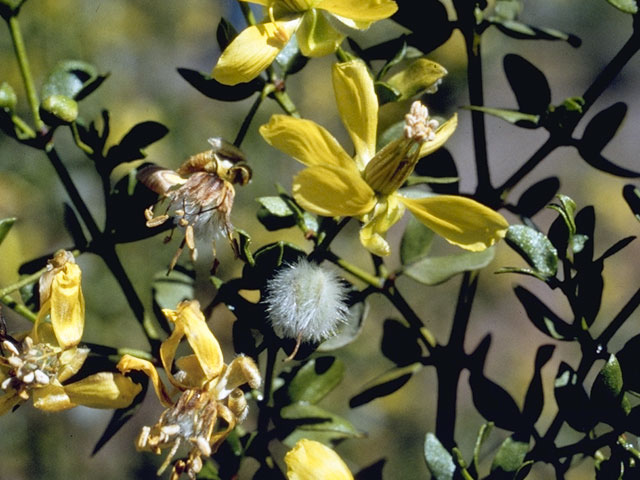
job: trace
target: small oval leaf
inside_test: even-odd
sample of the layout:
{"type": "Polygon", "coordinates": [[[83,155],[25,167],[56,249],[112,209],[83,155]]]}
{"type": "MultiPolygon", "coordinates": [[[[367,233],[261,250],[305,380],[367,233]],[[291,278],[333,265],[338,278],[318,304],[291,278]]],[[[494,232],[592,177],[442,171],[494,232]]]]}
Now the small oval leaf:
{"type": "Polygon", "coordinates": [[[427,285],[436,285],[444,282],[454,276],[463,272],[477,270],[484,268],[493,260],[495,253],[495,248],[491,247],[481,252],[468,252],[452,255],[436,257],[426,257],[406,267],[403,273],[421,283],[427,285]]]}
{"type": "Polygon", "coordinates": [[[339,360],[334,357],[326,356],[312,359],[308,361],[299,369],[290,383],[287,389],[288,396],[291,402],[305,402],[311,404],[317,403],[336,387],[343,380],[345,369],[344,364],[339,360]]]}
{"type": "Polygon", "coordinates": [[[424,455],[427,466],[431,474],[435,480],[453,480],[456,467],[452,456],[445,448],[433,433],[427,433],[424,446],[424,455]]]}
{"type": "Polygon", "coordinates": [[[542,233],[532,228],[525,225],[511,225],[508,229],[505,239],[508,244],[512,248],[532,267],[543,277],[547,278],[555,276],[557,270],[558,256],[557,251],[548,238],[542,233]]]}

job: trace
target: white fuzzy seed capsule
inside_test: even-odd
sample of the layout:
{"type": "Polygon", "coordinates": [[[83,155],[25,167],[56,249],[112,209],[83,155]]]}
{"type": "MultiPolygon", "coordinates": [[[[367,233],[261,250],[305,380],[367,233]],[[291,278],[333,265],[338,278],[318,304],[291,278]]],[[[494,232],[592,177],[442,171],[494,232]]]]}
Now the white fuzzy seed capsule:
{"type": "Polygon", "coordinates": [[[297,263],[283,266],[267,284],[265,303],[267,307],[268,318],[277,334],[283,337],[318,343],[335,334],[337,326],[345,321],[348,310],[346,303],[346,288],[337,275],[330,270],[302,258],[297,263]]]}

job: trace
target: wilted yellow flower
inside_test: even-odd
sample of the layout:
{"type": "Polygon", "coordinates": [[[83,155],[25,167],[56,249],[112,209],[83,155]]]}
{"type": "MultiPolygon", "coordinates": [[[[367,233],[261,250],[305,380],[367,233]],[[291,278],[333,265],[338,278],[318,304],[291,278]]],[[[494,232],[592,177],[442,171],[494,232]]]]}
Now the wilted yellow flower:
{"type": "Polygon", "coordinates": [[[287,474],[288,480],[353,480],[353,476],[346,465],[335,451],[316,441],[301,438],[285,456],[285,462],[287,466],[287,474]]]}
{"type": "Polygon", "coordinates": [[[293,180],[293,194],[297,202],[308,211],[325,216],[351,216],[359,218],[363,223],[360,233],[361,244],[376,255],[389,255],[390,248],[384,237],[387,230],[401,218],[406,207],[424,224],[453,244],[472,251],[481,251],[492,245],[505,235],[508,224],[502,216],[491,209],[471,199],[453,195],[432,196],[421,198],[407,198],[397,191],[412,172],[418,160],[440,148],[453,133],[457,125],[457,115],[441,125],[429,118],[427,108],[416,101],[405,119],[404,137],[393,141],[376,153],[378,103],[372,80],[364,63],[358,60],[333,65],[333,84],[340,116],[354,144],[355,157],[351,157],[327,130],[311,121],[282,115],[273,115],[269,123],[262,126],[260,132],[267,142],[293,157],[308,167],[298,174],[293,180]]]}
{"type": "Polygon", "coordinates": [[[208,456],[214,453],[236,425],[247,416],[248,406],[240,386],[247,384],[252,388],[258,388],[261,382],[259,371],[253,360],[245,356],[238,356],[228,365],[224,364],[219,343],[207,325],[198,301],[182,301],[175,310],[163,309],[164,316],[175,325],[173,332],[161,345],[160,354],[162,364],[170,382],[180,394],[175,399],[169,395],[152,362],[124,354],[117,368],[124,373],[137,369],[148,375],[162,404],[167,407],[153,427],[144,426],[136,443],[138,450],[145,450],[160,454],[163,449],[170,448],[169,454],[158,471],[159,476],[166,469],[181,444],[185,441],[190,448],[187,460],[179,460],[174,463],[171,479],[175,480],[184,472],[193,480],[202,467],[201,455],[208,456]],[[174,364],[178,367],[177,373],[172,374],[176,350],[185,336],[194,353],[177,359],[174,364]]]}
{"type": "Polygon", "coordinates": [[[245,185],[250,181],[252,173],[244,155],[238,148],[218,137],[214,137],[207,139],[213,148],[190,157],[175,171],[152,165],[139,170],[137,177],[139,181],[168,201],[165,213],[155,217],[153,205],[144,211],[148,227],[155,227],[163,224],[172,217],[176,225],[185,230],[185,236],[169,267],[169,272],[173,269],[185,245],[190,249],[192,262],[197,259],[196,237],[212,239],[220,232],[225,235],[237,255],[237,247],[233,234],[234,230],[230,220],[230,216],[235,196],[234,184],[245,185]]]}
{"type": "Polygon", "coordinates": [[[298,35],[297,40],[301,53],[308,57],[324,56],[334,52],[346,35],[335,29],[336,25],[342,24],[347,28],[363,30],[368,28],[372,23],[389,17],[396,12],[397,6],[394,0],[241,0],[262,5],[267,9],[267,20],[244,30],[226,47],[212,73],[213,78],[224,84],[231,85],[252,80],[268,67],[294,34],[298,35]]]}
{"type": "Polygon", "coordinates": [[[70,252],[61,251],[48,263],[48,270],[40,279],[41,308],[32,331],[19,340],[2,334],[0,346],[0,386],[6,393],[0,397],[0,415],[5,413],[31,396],[35,407],[47,411],[60,411],[80,405],[96,408],[123,408],[129,405],[142,388],[120,373],[100,372],[66,385],[67,380],[79,372],[89,352],[89,348],[79,347],[84,325],[84,301],[81,288],[81,271],[70,252]]]}

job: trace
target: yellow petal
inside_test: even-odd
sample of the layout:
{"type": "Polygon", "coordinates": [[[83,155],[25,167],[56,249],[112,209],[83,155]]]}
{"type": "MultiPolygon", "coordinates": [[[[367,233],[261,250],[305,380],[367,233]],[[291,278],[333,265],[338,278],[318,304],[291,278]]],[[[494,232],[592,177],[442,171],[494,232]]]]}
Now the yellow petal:
{"type": "Polygon", "coordinates": [[[21,402],[21,398],[17,394],[15,390],[10,390],[10,391],[1,396],[0,397],[0,416],[12,410],[14,406],[21,402]]]}
{"type": "Polygon", "coordinates": [[[361,60],[353,60],[348,62],[335,64],[333,70],[333,83],[336,100],[340,116],[352,140],[356,153],[356,162],[358,167],[361,172],[375,153],[378,115],[378,104],[373,82],[365,65],[361,60]]]}
{"type": "Polygon", "coordinates": [[[52,412],[56,412],[66,410],[75,407],[76,405],[72,403],[63,386],[59,382],[55,381],[44,387],[32,390],[33,406],[39,409],[52,412]]]}
{"type": "Polygon", "coordinates": [[[77,405],[81,405],[93,408],[124,408],[130,405],[133,400],[142,389],[141,385],[135,383],[129,378],[121,374],[110,372],[99,372],[76,382],[64,386],[64,390],[73,404],[77,405]]]}
{"type": "Polygon", "coordinates": [[[375,205],[375,195],[373,191],[355,169],[345,170],[331,166],[315,166],[304,170],[294,177],[293,186],[293,195],[297,202],[306,210],[324,216],[358,216],[370,211],[375,205]]]}
{"type": "Polygon", "coordinates": [[[223,84],[232,85],[253,80],[272,63],[275,58],[287,43],[300,24],[301,16],[287,20],[262,23],[246,28],[231,42],[223,52],[212,72],[212,78],[223,84]]]}
{"type": "Polygon", "coordinates": [[[376,255],[381,256],[388,256],[391,252],[390,246],[384,237],[389,228],[395,224],[402,216],[404,212],[404,206],[400,203],[395,195],[391,195],[384,200],[378,202],[373,213],[364,219],[365,222],[359,233],[360,241],[365,248],[376,255]]]}
{"type": "Polygon", "coordinates": [[[321,0],[315,4],[315,8],[323,9],[333,14],[355,22],[352,26],[356,29],[359,24],[367,24],[390,17],[396,12],[398,8],[395,1],[389,0],[321,0]]]}
{"type": "Polygon", "coordinates": [[[345,36],[334,29],[322,13],[314,9],[310,9],[304,13],[302,22],[297,32],[297,39],[300,50],[303,55],[309,57],[318,57],[328,55],[336,51],[345,36]]]}
{"type": "Polygon", "coordinates": [[[124,354],[117,365],[117,369],[124,374],[125,374],[131,371],[141,371],[149,377],[153,385],[158,398],[165,407],[170,407],[174,404],[170,396],[169,396],[163,383],[160,379],[157,371],[153,364],[149,361],[126,354],[124,354]]]}
{"type": "Polygon", "coordinates": [[[451,243],[471,251],[483,251],[504,237],[509,225],[503,216],[493,210],[471,199],[452,195],[444,195],[418,199],[411,199],[397,196],[421,222],[451,243]]]}
{"type": "Polygon", "coordinates": [[[59,345],[63,348],[68,348],[78,344],[82,336],[84,325],[85,307],[81,284],[81,270],[77,264],[68,262],[64,266],[62,270],[56,274],[51,285],[50,308],[51,321],[59,345]]]}
{"type": "Polygon", "coordinates": [[[458,124],[458,118],[456,113],[451,118],[441,125],[435,132],[435,139],[431,141],[425,141],[421,146],[419,156],[421,158],[426,156],[432,153],[441,147],[449,138],[454,132],[458,124]]]}
{"type": "Polygon", "coordinates": [[[221,400],[228,397],[232,391],[245,384],[249,384],[251,388],[258,388],[261,383],[261,378],[259,370],[253,359],[247,356],[241,355],[233,360],[227,367],[217,384],[215,390],[217,399],[221,400]]]}
{"type": "Polygon", "coordinates": [[[337,453],[331,449],[316,441],[301,438],[285,456],[285,462],[287,466],[287,476],[288,480],[352,480],[353,476],[345,464],[337,453]]]}
{"type": "Polygon", "coordinates": [[[202,386],[208,380],[201,367],[196,354],[192,354],[179,357],[174,361],[177,368],[185,373],[185,377],[182,383],[189,388],[194,388],[202,386]]]}
{"type": "Polygon", "coordinates": [[[175,323],[175,327],[170,337],[163,342],[160,349],[160,356],[169,379],[174,385],[180,388],[185,386],[176,380],[171,372],[176,350],[182,338],[186,336],[188,342],[195,354],[206,379],[210,380],[220,374],[224,365],[222,353],[218,341],[206,324],[204,316],[200,310],[199,302],[194,300],[181,302],[175,311],[166,309],[162,311],[167,318],[175,323]]]}
{"type": "Polygon", "coordinates": [[[321,165],[332,165],[346,169],[351,168],[355,170],[353,161],[336,140],[328,131],[314,122],[309,120],[300,119],[284,115],[276,114],[271,117],[269,123],[262,125],[259,130],[264,139],[271,145],[308,166],[321,165]]]}
{"type": "Polygon", "coordinates": [[[62,352],[59,357],[59,363],[62,367],[58,370],[57,379],[61,382],[63,382],[70,378],[80,370],[86,359],[89,353],[89,349],[82,347],[73,347],[62,352]]]}

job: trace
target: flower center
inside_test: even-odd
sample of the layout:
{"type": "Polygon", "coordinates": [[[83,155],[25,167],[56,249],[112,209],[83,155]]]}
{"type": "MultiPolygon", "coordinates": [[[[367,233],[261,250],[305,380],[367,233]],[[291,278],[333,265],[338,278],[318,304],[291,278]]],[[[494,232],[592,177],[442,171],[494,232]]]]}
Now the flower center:
{"type": "Polygon", "coordinates": [[[58,356],[59,350],[48,344],[44,343],[34,344],[30,337],[26,337],[19,346],[8,340],[2,340],[2,349],[8,356],[0,358],[0,364],[8,366],[8,376],[0,385],[3,390],[14,389],[23,400],[28,399],[30,390],[48,385],[57,375],[60,366],[58,356]]]}
{"type": "Polygon", "coordinates": [[[379,194],[388,195],[399,189],[413,171],[419,158],[421,144],[435,139],[435,131],[439,125],[437,121],[429,118],[428,108],[418,101],[412,104],[409,114],[405,115],[404,137],[389,143],[376,154],[367,165],[363,173],[364,180],[379,194]]]}

